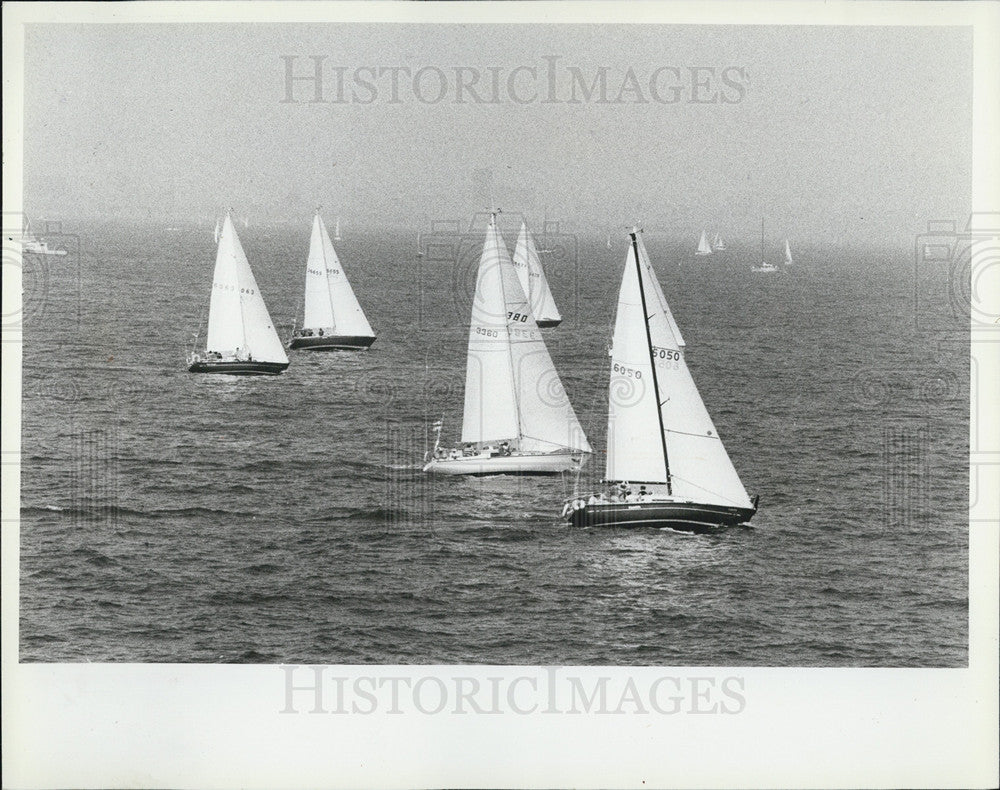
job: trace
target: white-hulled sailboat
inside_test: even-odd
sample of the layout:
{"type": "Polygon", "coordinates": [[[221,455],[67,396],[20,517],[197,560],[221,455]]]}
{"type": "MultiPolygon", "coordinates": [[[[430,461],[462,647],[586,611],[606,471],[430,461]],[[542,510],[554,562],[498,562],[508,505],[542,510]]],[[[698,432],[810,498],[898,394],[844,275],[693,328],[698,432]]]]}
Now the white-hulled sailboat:
{"type": "Polygon", "coordinates": [[[554,474],[578,469],[592,450],[565,393],[521,285],[507,249],[497,228],[495,212],[489,223],[479,265],[469,335],[463,421],[461,441],[465,447],[447,450],[440,447],[441,424],[437,422],[435,446],[423,471],[455,475],[522,474],[554,474]]]}
{"type": "Polygon", "coordinates": [[[376,339],[373,331],[352,289],[330,239],[318,209],[313,224],[306,270],[303,327],[294,331],[289,348],[327,351],[368,349],[376,339]]]}
{"type": "Polygon", "coordinates": [[[545,328],[557,326],[563,320],[551,294],[538,252],[533,239],[524,222],[522,223],[513,258],[513,264],[517,272],[522,289],[527,298],[538,327],[545,328]]]}
{"type": "Polygon", "coordinates": [[[756,513],[757,499],[751,502],[716,431],[686,365],[681,343],[676,335],[652,268],[643,264],[644,251],[637,231],[633,231],[621,283],[611,357],[606,480],[608,492],[578,495],[566,503],[562,515],[575,526],[664,527],[688,531],[704,531],[749,520],[756,513]]]}
{"type": "Polygon", "coordinates": [[[789,266],[794,264],[794,262],[790,248],[790,245],[788,239],[785,239],[784,252],[784,260],[783,262],[785,266],[789,266]]]}
{"type": "Polygon", "coordinates": [[[755,273],[772,273],[780,271],[779,267],[765,260],[764,255],[764,221],[762,217],[761,224],[761,264],[758,266],[752,266],[751,271],[755,273]]]}
{"type": "Polygon", "coordinates": [[[708,241],[706,232],[703,230],[700,237],[697,249],[695,254],[699,256],[712,255],[712,248],[708,241]]]}
{"type": "Polygon", "coordinates": [[[54,256],[60,257],[67,255],[67,251],[63,249],[50,248],[46,241],[38,239],[31,231],[30,221],[25,217],[21,235],[19,239],[10,238],[10,240],[19,243],[22,254],[54,256]]]}
{"type": "Polygon", "coordinates": [[[240,375],[277,375],[288,367],[289,361],[272,322],[254,276],[234,227],[231,216],[227,213],[221,231],[217,251],[209,313],[205,352],[192,352],[188,360],[189,372],[240,375]]]}

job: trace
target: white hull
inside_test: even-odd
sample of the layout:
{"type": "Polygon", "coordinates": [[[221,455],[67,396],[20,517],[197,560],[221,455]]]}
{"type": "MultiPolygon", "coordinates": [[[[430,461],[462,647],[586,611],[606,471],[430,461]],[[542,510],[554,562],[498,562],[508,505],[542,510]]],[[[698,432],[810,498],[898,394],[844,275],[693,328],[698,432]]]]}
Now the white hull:
{"type": "Polygon", "coordinates": [[[541,454],[480,455],[455,458],[433,459],[424,466],[423,471],[432,473],[452,475],[529,474],[556,474],[568,471],[575,471],[581,466],[586,454],[578,452],[561,452],[541,454]]]}

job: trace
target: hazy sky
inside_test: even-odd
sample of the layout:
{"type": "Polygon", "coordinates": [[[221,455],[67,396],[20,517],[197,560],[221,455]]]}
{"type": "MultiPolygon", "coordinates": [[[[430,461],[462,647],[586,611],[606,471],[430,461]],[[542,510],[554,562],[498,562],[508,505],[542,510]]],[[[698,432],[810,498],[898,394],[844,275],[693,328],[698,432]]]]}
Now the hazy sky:
{"type": "Polygon", "coordinates": [[[652,229],[681,232],[704,225],[749,233],[764,215],[776,232],[826,239],[907,238],[933,218],[958,218],[969,209],[971,163],[971,33],[963,28],[894,28],[522,25],[36,25],[26,37],[25,200],[29,215],[53,219],[91,217],[189,219],[213,216],[227,205],[258,219],[303,219],[318,204],[361,227],[387,223],[417,226],[432,219],[457,217],[485,207],[483,168],[492,171],[492,200],[503,208],[575,220],[604,229],[634,220],[652,229]],[[312,55],[322,55],[323,103],[313,103],[315,85],[297,81],[286,104],[286,56],[295,56],[295,75],[313,75],[312,55]],[[459,104],[457,67],[467,82],[477,73],[478,103],[466,89],[459,104]],[[589,101],[578,83],[590,86],[603,70],[607,88],[602,102],[599,79],[589,101]],[[338,101],[337,74],[344,75],[343,101],[338,101]],[[555,90],[548,83],[550,64],[555,64],[555,90]],[[398,96],[392,97],[392,74],[398,75],[398,96]]]}

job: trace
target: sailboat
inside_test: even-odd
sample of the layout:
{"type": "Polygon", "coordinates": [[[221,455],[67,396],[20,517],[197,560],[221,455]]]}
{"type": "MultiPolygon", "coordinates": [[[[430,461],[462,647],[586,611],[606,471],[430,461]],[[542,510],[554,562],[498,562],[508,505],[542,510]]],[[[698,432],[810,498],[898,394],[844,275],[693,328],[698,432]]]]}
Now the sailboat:
{"type": "Polygon", "coordinates": [[[338,241],[342,241],[340,230],[340,221],[338,216],[335,222],[335,229],[334,240],[338,241]]]}
{"type": "Polygon", "coordinates": [[[726,245],[720,234],[716,233],[712,243],[712,247],[713,251],[722,251],[726,250],[726,245]]]}
{"type": "Polygon", "coordinates": [[[32,232],[30,226],[30,221],[25,218],[24,225],[19,239],[10,238],[10,241],[14,241],[20,243],[22,254],[28,254],[52,256],[67,256],[67,251],[63,249],[56,249],[50,248],[46,242],[35,237],[32,232]]]}
{"type": "Polygon", "coordinates": [[[758,497],[751,501],[719,437],[687,367],[681,345],[671,327],[672,321],[659,299],[660,290],[651,266],[644,265],[638,230],[632,230],[619,294],[611,357],[606,475],[607,492],[576,496],[564,504],[563,515],[573,526],[654,527],[699,532],[747,521],[756,513],[758,497]]]}
{"type": "Polygon", "coordinates": [[[241,375],[276,375],[285,370],[289,363],[235,229],[231,216],[227,213],[223,224],[217,249],[205,352],[191,352],[188,361],[190,372],[241,375]]]}
{"type": "Polygon", "coordinates": [[[712,253],[712,249],[707,238],[706,232],[703,229],[696,252],[696,255],[700,256],[711,255],[712,253]]]}
{"type": "Polygon", "coordinates": [[[492,212],[479,264],[468,344],[463,421],[461,439],[464,447],[447,450],[441,447],[441,422],[435,424],[436,442],[423,470],[427,472],[455,475],[520,474],[552,474],[579,469],[592,450],[566,396],[496,223],[496,214],[492,212]]]}
{"type": "Polygon", "coordinates": [[[764,259],[764,222],[762,217],[761,224],[761,265],[751,267],[751,271],[755,273],[771,273],[780,271],[779,267],[769,262],[764,259]]]}
{"type": "Polygon", "coordinates": [[[376,339],[373,331],[353,291],[333,246],[318,209],[314,218],[306,269],[303,326],[293,332],[289,348],[327,351],[368,349],[376,339]]]}
{"type": "Polygon", "coordinates": [[[612,241],[611,234],[608,234],[606,244],[607,249],[612,249],[612,241]]]}
{"type": "Polygon", "coordinates": [[[424,256],[422,244],[422,231],[418,231],[416,243],[416,247],[417,249],[416,254],[419,259],[424,256]]]}
{"type": "Polygon", "coordinates": [[[221,234],[222,229],[222,225],[221,220],[217,219],[214,231],[214,242],[218,245],[221,234]]]}
{"type": "Polygon", "coordinates": [[[787,266],[793,265],[794,261],[792,256],[788,239],[785,239],[784,256],[784,265],[787,266]]]}
{"type": "Polygon", "coordinates": [[[555,327],[561,322],[562,318],[551,294],[543,268],[532,236],[523,220],[513,258],[513,265],[517,272],[522,289],[528,300],[533,315],[539,328],[555,327]]]}

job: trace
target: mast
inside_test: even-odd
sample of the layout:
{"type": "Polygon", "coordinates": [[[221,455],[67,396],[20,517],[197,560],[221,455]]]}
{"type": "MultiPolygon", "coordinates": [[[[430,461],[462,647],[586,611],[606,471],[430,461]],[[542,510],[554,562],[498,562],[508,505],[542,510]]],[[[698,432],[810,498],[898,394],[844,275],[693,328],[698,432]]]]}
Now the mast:
{"type": "Polygon", "coordinates": [[[667,492],[669,496],[672,492],[671,477],[666,442],[662,411],[662,403],[660,399],[656,369],[651,336],[642,275],[642,266],[639,255],[637,239],[637,231],[633,230],[630,234],[632,242],[638,280],[641,304],[644,318],[644,324],[647,340],[647,350],[649,355],[654,392],[666,476],[667,492]]]}
{"type": "MultiPolygon", "coordinates": [[[[521,400],[519,395],[511,343],[510,324],[506,290],[504,286],[502,268],[503,264],[499,252],[499,245],[502,241],[499,236],[499,231],[496,224],[496,211],[492,211],[490,223],[493,231],[493,240],[497,248],[497,262],[499,282],[503,304],[505,330],[507,334],[507,350],[510,374],[510,380],[514,401],[517,430],[518,450],[522,437],[521,400]]],[[[528,304],[530,310],[530,302],[528,304]]]]}
{"type": "Polygon", "coordinates": [[[761,258],[762,264],[764,261],[764,220],[762,216],[761,223],[761,258]]]}

